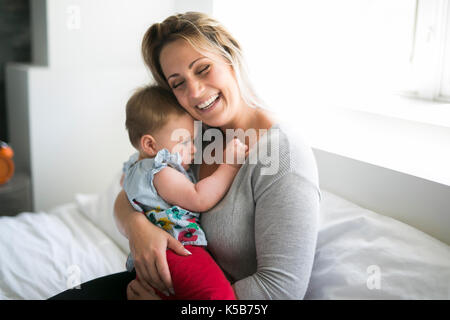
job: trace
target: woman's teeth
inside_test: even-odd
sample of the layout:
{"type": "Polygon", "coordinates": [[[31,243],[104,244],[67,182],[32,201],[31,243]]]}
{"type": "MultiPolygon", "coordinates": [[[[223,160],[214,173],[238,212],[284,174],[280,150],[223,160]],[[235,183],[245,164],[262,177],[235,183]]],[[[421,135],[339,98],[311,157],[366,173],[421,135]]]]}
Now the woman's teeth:
{"type": "Polygon", "coordinates": [[[215,100],[219,97],[219,94],[217,94],[213,96],[209,98],[209,99],[202,103],[198,105],[197,104],[197,108],[202,109],[206,109],[212,105],[215,100]]]}

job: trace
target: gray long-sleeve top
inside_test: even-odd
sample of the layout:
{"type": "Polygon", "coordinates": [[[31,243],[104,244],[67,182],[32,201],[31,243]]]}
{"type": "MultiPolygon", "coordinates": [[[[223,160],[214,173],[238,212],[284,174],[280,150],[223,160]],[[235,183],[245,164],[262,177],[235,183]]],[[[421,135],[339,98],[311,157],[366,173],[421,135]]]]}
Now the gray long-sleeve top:
{"type": "MultiPolygon", "coordinates": [[[[320,193],[316,163],[311,148],[286,125],[276,124],[257,142],[258,148],[252,148],[250,154],[236,176],[227,194],[214,208],[201,214],[201,223],[207,238],[209,251],[234,284],[238,299],[303,299],[307,289],[312,269],[317,239],[320,193]],[[252,152],[260,152],[256,163],[251,157],[252,152]]],[[[198,179],[198,166],[195,170],[198,179]]]]}

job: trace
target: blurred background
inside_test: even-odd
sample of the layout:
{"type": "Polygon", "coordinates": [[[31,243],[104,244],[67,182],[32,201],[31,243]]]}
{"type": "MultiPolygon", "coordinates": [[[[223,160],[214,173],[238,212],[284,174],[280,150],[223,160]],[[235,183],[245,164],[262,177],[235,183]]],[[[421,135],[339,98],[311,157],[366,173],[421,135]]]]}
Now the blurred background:
{"type": "Polygon", "coordinates": [[[0,74],[0,140],[8,141],[8,135],[6,113],[5,71],[5,64],[8,62],[31,62],[31,48],[30,25],[30,5],[29,0],[8,1],[2,0],[0,3],[0,63],[2,70],[0,74]]]}
{"type": "Polygon", "coordinates": [[[322,186],[357,203],[376,210],[386,211],[386,203],[407,202],[419,191],[426,198],[436,194],[449,195],[450,179],[450,9],[449,0],[303,0],[245,0],[0,0],[0,138],[14,148],[16,171],[27,175],[31,182],[33,210],[44,210],[72,200],[75,192],[94,193],[103,190],[133,150],[129,143],[124,124],[125,117],[124,106],[133,89],[152,80],[139,54],[142,36],[150,25],[178,12],[199,11],[210,14],[224,24],[242,45],[254,86],[269,108],[294,125],[312,146],[318,161],[322,186]],[[382,188],[388,193],[404,192],[388,200],[381,193],[382,188]],[[389,174],[379,182],[380,172],[389,174]]]}

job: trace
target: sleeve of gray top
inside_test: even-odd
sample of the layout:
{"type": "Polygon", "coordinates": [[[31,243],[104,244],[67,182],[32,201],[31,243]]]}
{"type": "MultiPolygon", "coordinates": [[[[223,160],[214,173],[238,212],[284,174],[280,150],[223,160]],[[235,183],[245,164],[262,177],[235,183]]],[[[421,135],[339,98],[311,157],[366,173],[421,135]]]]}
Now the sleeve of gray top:
{"type": "Polygon", "coordinates": [[[320,195],[317,187],[311,182],[295,172],[288,172],[267,187],[256,199],[255,216],[255,238],[257,262],[257,269],[256,273],[235,283],[235,288],[238,298],[243,300],[252,299],[303,299],[308,286],[313,264],[317,238],[320,195]]]}

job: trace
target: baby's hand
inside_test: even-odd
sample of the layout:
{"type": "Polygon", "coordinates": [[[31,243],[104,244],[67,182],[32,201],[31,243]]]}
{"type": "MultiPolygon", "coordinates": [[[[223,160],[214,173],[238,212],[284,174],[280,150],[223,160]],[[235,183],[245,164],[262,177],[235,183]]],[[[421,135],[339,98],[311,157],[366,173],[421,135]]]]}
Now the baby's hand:
{"type": "Polygon", "coordinates": [[[244,144],[239,140],[239,139],[235,138],[229,142],[226,146],[224,155],[225,161],[225,163],[233,166],[239,168],[241,165],[245,160],[246,150],[247,152],[248,147],[244,144]]]}

